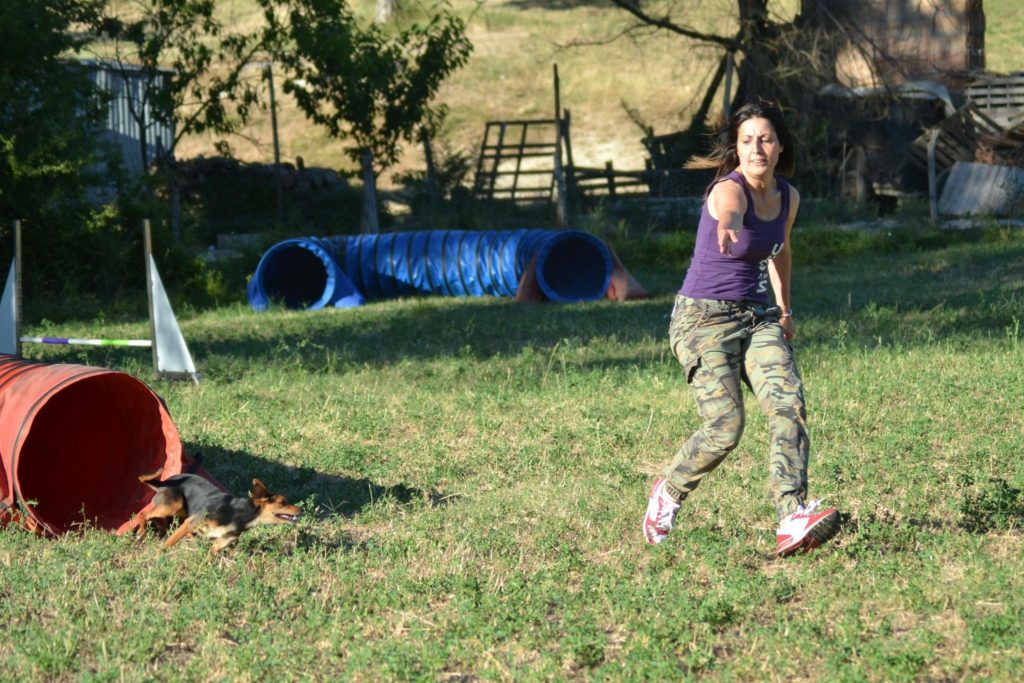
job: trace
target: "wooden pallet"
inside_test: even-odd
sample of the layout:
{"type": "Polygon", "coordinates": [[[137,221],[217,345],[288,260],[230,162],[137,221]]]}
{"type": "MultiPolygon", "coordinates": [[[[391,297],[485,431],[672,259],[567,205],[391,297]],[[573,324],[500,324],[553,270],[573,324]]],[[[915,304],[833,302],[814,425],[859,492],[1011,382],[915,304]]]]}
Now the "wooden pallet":
{"type": "Polygon", "coordinates": [[[994,120],[1000,125],[1005,127],[1012,121],[1024,114],[1024,73],[1018,73],[1008,76],[985,76],[974,81],[964,90],[967,99],[977,105],[990,118],[994,120]]]}
{"type": "MultiPolygon", "coordinates": [[[[1001,126],[981,111],[975,103],[969,102],[953,115],[942,121],[937,127],[939,134],[935,149],[936,166],[939,171],[950,169],[957,161],[970,162],[975,160],[978,144],[983,136],[998,136],[1003,132],[1001,126]]],[[[912,143],[909,150],[911,161],[922,169],[927,170],[928,144],[931,131],[926,131],[912,143]]]]}

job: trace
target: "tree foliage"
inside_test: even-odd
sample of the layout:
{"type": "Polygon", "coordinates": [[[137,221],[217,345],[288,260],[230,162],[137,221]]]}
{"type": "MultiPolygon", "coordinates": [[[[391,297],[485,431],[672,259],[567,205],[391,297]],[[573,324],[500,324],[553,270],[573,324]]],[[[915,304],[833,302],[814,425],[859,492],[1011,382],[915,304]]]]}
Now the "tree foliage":
{"type": "Polygon", "coordinates": [[[61,57],[81,45],[72,29],[95,19],[99,4],[90,0],[52,0],[48,2],[0,2],[0,90],[3,94],[3,103],[0,107],[0,219],[6,223],[15,218],[35,220],[80,197],[83,185],[82,178],[94,160],[91,127],[102,113],[102,102],[84,72],[61,57]]]}
{"type": "Polygon", "coordinates": [[[420,125],[438,122],[446,108],[430,104],[446,77],[467,62],[473,46],[465,36],[465,25],[460,18],[443,9],[433,14],[425,24],[413,24],[395,32],[376,24],[362,27],[345,0],[261,0],[272,32],[284,47],[276,55],[291,71],[284,84],[285,91],[292,94],[307,118],[324,127],[331,137],[353,141],[346,151],[356,161],[369,150],[381,170],[397,162],[402,141],[411,142],[420,125]]]}
{"type": "MultiPolygon", "coordinates": [[[[184,136],[206,132],[233,133],[247,120],[252,108],[260,104],[258,80],[244,76],[243,69],[266,48],[267,33],[263,31],[244,33],[230,31],[215,13],[215,0],[142,0],[128,5],[111,5],[100,29],[105,41],[98,41],[95,48],[108,55],[125,80],[136,80],[142,83],[139,101],[130,103],[131,113],[141,130],[155,123],[174,124],[175,133],[169,154],[184,136]]],[[[148,162],[148,152],[143,144],[143,161],[148,162]]]]}

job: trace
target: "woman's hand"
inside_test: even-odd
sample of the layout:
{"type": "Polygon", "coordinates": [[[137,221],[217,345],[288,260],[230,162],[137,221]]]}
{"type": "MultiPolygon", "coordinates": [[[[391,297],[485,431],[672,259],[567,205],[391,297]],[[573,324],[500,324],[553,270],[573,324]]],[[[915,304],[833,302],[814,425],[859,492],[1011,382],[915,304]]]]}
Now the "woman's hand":
{"type": "Polygon", "coordinates": [[[792,340],[795,336],[796,332],[795,324],[792,316],[785,316],[780,319],[780,324],[782,327],[785,339],[788,341],[792,340]]]}
{"type": "Polygon", "coordinates": [[[723,222],[718,223],[718,245],[721,253],[727,255],[732,255],[732,244],[739,242],[738,230],[728,228],[723,222]]]}

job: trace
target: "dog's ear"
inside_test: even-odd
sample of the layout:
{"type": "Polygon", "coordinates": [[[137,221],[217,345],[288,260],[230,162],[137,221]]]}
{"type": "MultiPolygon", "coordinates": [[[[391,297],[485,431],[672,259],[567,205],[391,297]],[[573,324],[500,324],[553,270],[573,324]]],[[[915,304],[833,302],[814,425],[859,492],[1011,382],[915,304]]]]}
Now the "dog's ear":
{"type": "Polygon", "coordinates": [[[253,500],[267,499],[270,497],[270,493],[264,484],[259,479],[253,479],[253,487],[252,496],[253,500]]]}

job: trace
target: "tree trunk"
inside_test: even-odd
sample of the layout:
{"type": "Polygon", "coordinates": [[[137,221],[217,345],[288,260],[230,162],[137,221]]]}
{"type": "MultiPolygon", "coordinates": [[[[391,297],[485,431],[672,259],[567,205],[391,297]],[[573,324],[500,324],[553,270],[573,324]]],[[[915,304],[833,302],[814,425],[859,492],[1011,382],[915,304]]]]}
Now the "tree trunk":
{"type": "Polygon", "coordinates": [[[398,4],[397,0],[376,0],[376,7],[374,19],[375,23],[382,24],[388,23],[396,16],[398,9],[398,4]]]}
{"type": "Polygon", "coordinates": [[[361,233],[379,234],[379,221],[377,205],[377,198],[373,168],[373,157],[371,152],[365,151],[361,157],[361,162],[364,186],[364,191],[361,222],[361,233]]]}
{"type": "Polygon", "coordinates": [[[429,134],[426,127],[421,127],[420,132],[420,136],[423,147],[426,166],[426,177],[429,196],[431,205],[431,209],[435,216],[440,206],[441,197],[436,168],[433,160],[433,156],[429,134]]]}
{"type": "Polygon", "coordinates": [[[181,196],[178,180],[173,164],[169,164],[168,188],[169,192],[170,216],[171,230],[173,239],[176,244],[181,243],[181,204],[180,200],[181,196]]]}
{"type": "Polygon", "coordinates": [[[139,137],[140,162],[141,168],[140,174],[144,177],[148,174],[149,168],[149,158],[147,138],[147,126],[144,109],[136,118],[139,137]]]}
{"type": "Polygon", "coordinates": [[[740,43],[743,47],[743,60],[738,69],[738,83],[733,105],[733,110],[759,97],[771,98],[779,96],[772,92],[767,76],[776,66],[773,51],[768,40],[775,34],[775,26],[768,20],[767,0],[738,0],[740,23],[740,43]]]}

